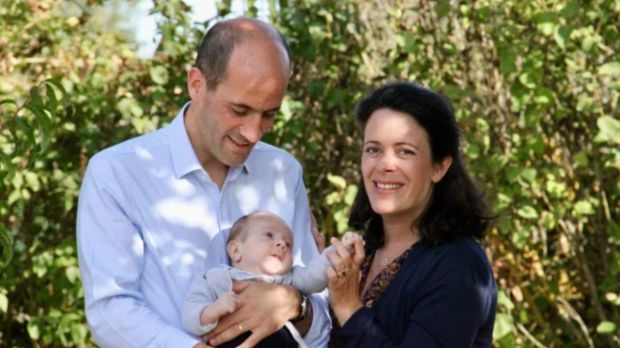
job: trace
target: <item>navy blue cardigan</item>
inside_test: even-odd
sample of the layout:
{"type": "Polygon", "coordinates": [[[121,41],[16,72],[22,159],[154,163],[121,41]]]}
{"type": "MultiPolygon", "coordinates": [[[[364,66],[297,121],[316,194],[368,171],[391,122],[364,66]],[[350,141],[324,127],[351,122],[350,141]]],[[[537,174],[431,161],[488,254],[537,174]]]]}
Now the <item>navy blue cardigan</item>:
{"type": "Polygon", "coordinates": [[[384,293],[376,300],[371,308],[362,308],[356,312],[352,316],[339,331],[337,338],[340,347],[422,347],[426,348],[439,347],[490,347],[492,343],[492,335],[496,309],[497,289],[490,264],[481,246],[473,238],[460,236],[448,242],[433,246],[423,241],[417,243],[384,293]]]}

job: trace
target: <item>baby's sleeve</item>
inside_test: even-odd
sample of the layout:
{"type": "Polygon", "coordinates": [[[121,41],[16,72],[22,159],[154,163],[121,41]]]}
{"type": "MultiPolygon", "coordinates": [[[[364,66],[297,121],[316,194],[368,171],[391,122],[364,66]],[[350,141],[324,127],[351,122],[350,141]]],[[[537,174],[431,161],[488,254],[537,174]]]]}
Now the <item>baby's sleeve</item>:
{"type": "Polygon", "coordinates": [[[225,267],[215,267],[206,272],[195,276],[188,292],[185,298],[182,309],[182,322],[186,330],[191,333],[198,336],[204,335],[213,329],[217,324],[217,322],[202,326],[200,323],[200,316],[204,308],[215,301],[221,293],[232,290],[232,280],[225,267]]]}
{"type": "Polygon", "coordinates": [[[292,285],[304,294],[308,294],[320,292],[327,287],[327,269],[330,264],[325,253],[330,251],[330,247],[323,251],[320,255],[312,259],[307,266],[294,266],[290,274],[292,285]]]}

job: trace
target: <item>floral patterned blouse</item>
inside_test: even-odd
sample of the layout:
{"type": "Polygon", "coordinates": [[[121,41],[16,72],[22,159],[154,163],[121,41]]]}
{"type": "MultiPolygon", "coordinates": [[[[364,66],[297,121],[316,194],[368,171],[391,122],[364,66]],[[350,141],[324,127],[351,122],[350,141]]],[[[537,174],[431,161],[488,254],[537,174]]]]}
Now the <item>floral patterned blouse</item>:
{"type": "MultiPolygon", "coordinates": [[[[366,292],[362,296],[362,304],[368,308],[371,308],[374,302],[385,290],[399,271],[402,264],[409,254],[415,242],[412,246],[396,258],[381,271],[370,284],[366,292]]],[[[366,258],[365,262],[362,264],[361,271],[362,276],[360,284],[360,294],[364,285],[374,258],[375,253],[373,253],[372,257],[366,258]]]]}

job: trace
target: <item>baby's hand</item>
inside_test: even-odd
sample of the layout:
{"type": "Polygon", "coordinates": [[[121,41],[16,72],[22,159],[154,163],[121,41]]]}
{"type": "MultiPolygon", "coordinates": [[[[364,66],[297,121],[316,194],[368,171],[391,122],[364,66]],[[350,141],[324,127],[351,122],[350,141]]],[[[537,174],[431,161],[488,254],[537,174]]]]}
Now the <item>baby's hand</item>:
{"type": "Polygon", "coordinates": [[[200,315],[200,321],[201,325],[205,326],[210,325],[216,325],[221,317],[227,314],[234,312],[238,301],[238,295],[231,291],[221,294],[217,300],[208,305],[204,307],[200,315]]]}
{"type": "Polygon", "coordinates": [[[231,291],[229,291],[220,295],[216,301],[211,304],[214,306],[214,310],[218,313],[220,317],[227,314],[234,312],[238,301],[238,295],[231,291]]]}
{"type": "Polygon", "coordinates": [[[363,240],[361,236],[353,232],[349,231],[348,231],[342,236],[341,241],[348,251],[352,254],[354,253],[354,248],[353,244],[358,240],[363,240]]]}

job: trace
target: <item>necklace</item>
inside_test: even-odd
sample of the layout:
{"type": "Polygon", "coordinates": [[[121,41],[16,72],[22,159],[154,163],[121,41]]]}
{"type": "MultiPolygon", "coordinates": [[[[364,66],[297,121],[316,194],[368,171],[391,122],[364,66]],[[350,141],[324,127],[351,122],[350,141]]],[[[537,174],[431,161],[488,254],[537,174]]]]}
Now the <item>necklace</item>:
{"type": "Polygon", "coordinates": [[[382,265],[385,266],[387,266],[389,263],[389,259],[388,257],[384,257],[382,261],[382,265]]]}

